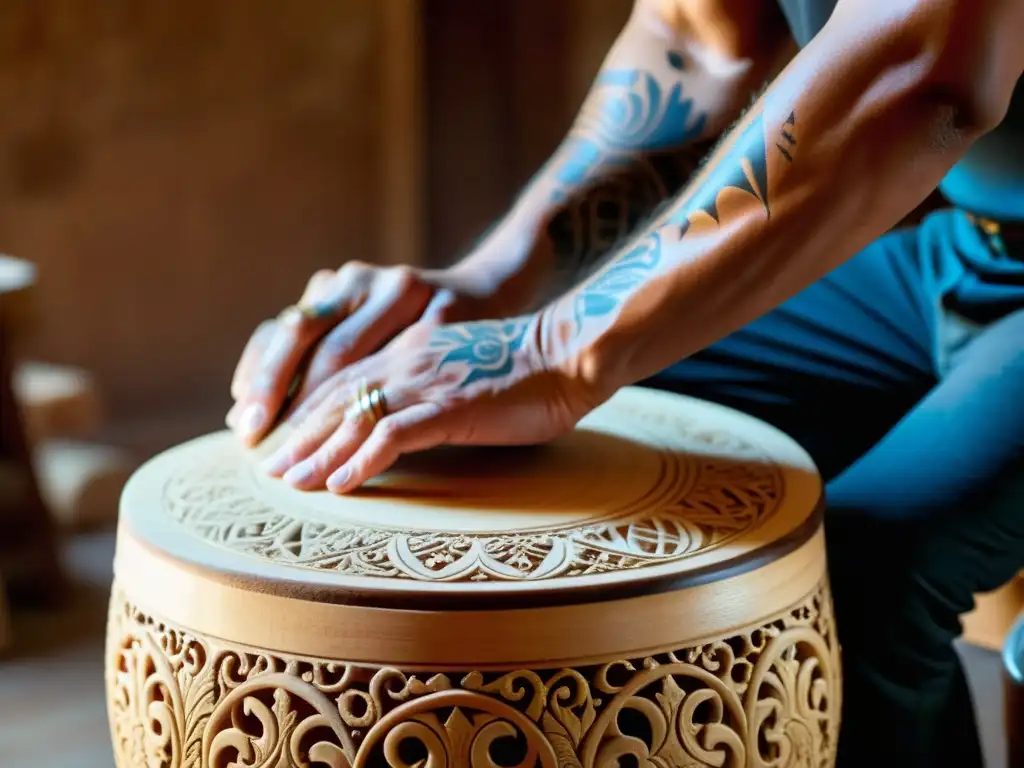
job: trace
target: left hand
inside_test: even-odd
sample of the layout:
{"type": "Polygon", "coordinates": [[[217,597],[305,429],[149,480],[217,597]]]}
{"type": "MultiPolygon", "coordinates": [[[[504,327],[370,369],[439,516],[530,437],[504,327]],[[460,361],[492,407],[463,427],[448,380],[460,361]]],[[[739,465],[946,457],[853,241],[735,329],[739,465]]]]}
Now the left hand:
{"type": "Polygon", "coordinates": [[[318,387],[288,421],[297,431],[264,462],[266,471],[303,490],[326,488],[335,493],[349,492],[389,468],[403,454],[443,445],[514,445],[543,443],[569,431],[592,408],[581,389],[562,368],[553,366],[542,350],[543,323],[539,314],[519,318],[443,325],[416,323],[377,353],[340,371],[318,387]],[[360,408],[360,393],[383,394],[376,415],[367,395],[360,408]]]}

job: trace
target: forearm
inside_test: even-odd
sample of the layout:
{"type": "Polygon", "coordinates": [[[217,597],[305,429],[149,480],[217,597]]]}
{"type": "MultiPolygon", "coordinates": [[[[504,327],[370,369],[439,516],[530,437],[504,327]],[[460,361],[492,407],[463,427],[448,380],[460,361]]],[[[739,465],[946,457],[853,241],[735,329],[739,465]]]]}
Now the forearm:
{"type": "Polygon", "coordinates": [[[610,52],[569,134],[483,243],[457,269],[495,276],[495,280],[518,284],[519,293],[582,276],[675,194],[695,169],[713,139],[737,117],[755,89],[772,75],[792,50],[775,5],[758,0],[733,0],[723,3],[735,18],[713,19],[716,31],[733,31],[731,37],[715,37],[704,28],[659,12],[658,5],[675,8],[696,3],[659,3],[641,0],[610,52]],[[736,30],[737,18],[757,31],[736,30]]]}
{"type": "MultiPolygon", "coordinates": [[[[844,2],[824,31],[798,55],[737,126],[686,190],[640,235],[591,278],[547,310],[549,349],[568,349],[564,341],[572,338],[574,373],[603,393],[642,379],[712,343],[786,300],[878,237],[925,198],[976,137],[994,124],[1020,73],[1019,55],[1008,51],[1013,42],[979,40],[964,44],[965,5],[950,0],[907,2],[858,0],[860,15],[844,2]],[[967,72],[954,58],[977,50],[984,45],[983,72],[967,72]],[[922,8],[940,17],[934,30],[912,14],[922,8]],[[975,80],[986,83],[980,102],[975,80]]],[[[1009,7],[1008,3],[982,2],[987,6],[1009,7]]]]}

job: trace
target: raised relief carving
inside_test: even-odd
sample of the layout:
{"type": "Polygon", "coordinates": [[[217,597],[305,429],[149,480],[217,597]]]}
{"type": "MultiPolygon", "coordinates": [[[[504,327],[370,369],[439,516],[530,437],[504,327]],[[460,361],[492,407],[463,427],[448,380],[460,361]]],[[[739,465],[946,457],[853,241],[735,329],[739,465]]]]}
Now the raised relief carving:
{"type": "Polygon", "coordinates": [[[418,673],[278,654],[192,634],[138,611],[115,586],[111,604],[107,658],[107,690],[117,768],[189,768],[289,768],[312,765],[333,768],[496,768],[500,766],[601,768],[625,765],[674,768],[699,766],[769,768],[833,766],[841,705],[839,656],[827,583],[823,583],[784,613],[724,638],[647,657],[626,659],[575,669],[418,673]]]}
{"type": "Polygon", "coordinates": [[[658,505],[635,504],[620,514],[536,530],[469,533],[386,529],[339,519],[334,523],[263,497],[251,479],[251,464],[240,454],[199,451],[192,462],[178,468],[163,489],[162,512],[197,537],[239,553],[287,565],[351,575],[434,581],[530,580],[589,575],[661,565],[712,550],[755,528],[778,508],[784,493],[782,470],[752,444],[733,434],[702,429],[675,417],[667,427],[658,412],[622,408],[624,422],[654,425],[679,435],[678,442],[691,448],[691,452],[651,451],[652,460],[691,462],[692,466],[674,470],[690,478],[677,495],[658,505]]]}

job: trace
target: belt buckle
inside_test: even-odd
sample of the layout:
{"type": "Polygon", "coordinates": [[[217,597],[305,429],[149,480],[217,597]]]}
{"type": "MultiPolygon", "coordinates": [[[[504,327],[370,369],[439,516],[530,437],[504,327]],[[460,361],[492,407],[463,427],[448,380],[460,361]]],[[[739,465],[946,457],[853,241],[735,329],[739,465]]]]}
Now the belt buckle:
{"type": "Polygon", "coordinates": [[[990,244],[993,249],[1002,254],[1007,254],[1007,249],[1005,243],[1002,237],[1002,229],[1000,223],[990,219],[969,214],[970,219],[988,239],[990,244]]]}

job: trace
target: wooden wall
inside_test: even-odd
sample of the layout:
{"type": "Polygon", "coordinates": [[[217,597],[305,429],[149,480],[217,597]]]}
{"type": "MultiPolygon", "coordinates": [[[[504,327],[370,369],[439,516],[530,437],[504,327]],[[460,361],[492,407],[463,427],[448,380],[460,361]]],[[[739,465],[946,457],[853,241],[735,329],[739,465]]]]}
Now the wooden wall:
{"type": "Polygon", "coordinates": [[[228,378],[245,339],[256,323],[295,299],[310,273],[352,259],[448,263],[499,213],[563,135],[605,52],[625,19],[632,0],[307,0],[291,4],[274,0],[7,0],[0,9],[0,249],[39,265],[39,323],[25,351],[36,358],[85,366],[95,374],[115,421],[226,405],[228,378]]]}
{"type": "Polygon", "coordinates": [[[424,21],[426,70],[428,255],[434,263],[449,263],[467,249],[478,235],[509,206],[518,190],[541,165],[567,131],[611,43],[625,22],[633,0],[426,0],[424,21]]]}
{"type": "Polygon", "coordinates": [[[27,351],[37,358],[84,365],[95,373],[115,416],[125,417],[211,399],[226,401],[228,377],[246,336],[258,321],[296,298],[309,273],[352,257],[392,259],[409,220],[408,197],[394,191],[393,125],[402,125],[402,136],[419,129],[413,121],[388,113],[396,106],[389,96],[409,86],[401,79],[419,71],[403,25],[415,18],[416,4],[405,0],[304,0],[300,4],[268,0],[7,0],[0,9],[0,247],[39,265],[39,324],[27,351]]]}

